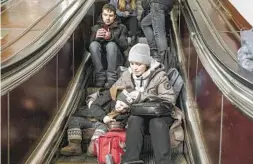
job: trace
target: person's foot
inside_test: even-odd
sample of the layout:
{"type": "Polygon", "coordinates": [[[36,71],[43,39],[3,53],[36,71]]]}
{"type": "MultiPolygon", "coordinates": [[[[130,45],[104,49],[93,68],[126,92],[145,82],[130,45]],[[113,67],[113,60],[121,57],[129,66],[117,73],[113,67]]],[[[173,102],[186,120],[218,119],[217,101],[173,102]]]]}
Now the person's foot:
{"type": "Polygon", "coordinates": [[[156,49],[151,49],[150,52],[151,57],[156,60],[156,61],[161,63],[162,62],[162,58],[158,52],[158,50],[156,49]]]}
{"type": "Polygon", "coordinates": [[[136,35],[134,35],[131,37],[131,41],[130,46],[132,46],[136,44],[137,43],[137,39],[136,35]]]}
{"type": "Polygon", "coordinates": [[[161,56],[157,55],[158,56],[153,56],[153,60],[154,58],[157,62],[162,63],[162,61],[161,56]]]}
{"type": "Polygon", "coordinates": [[[93,156],[97,153],[94,152],[94,147],[95,141],[93,140],[91,140],[87,149],[87,155],[89,156],[93,156]]]}
{"type": "Polygon", "coordinates": [[[77,156],[82,154],[82,151],[80,143],[76,144],[78,143],[74,143],[70,142],[69,145],[64,147],[60,150],[60,154],[67,156],[77,156]]]}

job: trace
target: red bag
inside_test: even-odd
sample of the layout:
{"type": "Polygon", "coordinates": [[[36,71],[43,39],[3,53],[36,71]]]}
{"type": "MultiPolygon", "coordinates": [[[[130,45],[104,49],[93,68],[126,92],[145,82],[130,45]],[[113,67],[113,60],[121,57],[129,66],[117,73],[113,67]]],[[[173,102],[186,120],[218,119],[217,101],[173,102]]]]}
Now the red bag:
{"type": "Polygon", "coordinates": [[[124,150],[126,137],[126,132],[124,131],[110,131],[103,135],[98,138],[97,143],[97,159],[99,164],[105,164],[106,162],[106,155],[111,155],[112,159],[114,164],[120,164],[121,160],[121,156],[124,154],[124,150]]]}

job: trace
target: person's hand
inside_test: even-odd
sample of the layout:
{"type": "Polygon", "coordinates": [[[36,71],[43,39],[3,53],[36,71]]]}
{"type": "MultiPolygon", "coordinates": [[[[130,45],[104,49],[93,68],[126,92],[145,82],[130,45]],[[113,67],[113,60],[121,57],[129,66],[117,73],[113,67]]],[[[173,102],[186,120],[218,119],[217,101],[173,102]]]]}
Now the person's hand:
{"type": "Polygon", "coordinates": [[[124,12],[126,17],[128,17],[130,14],[130,12],[128,11],[126,11],[124,12]]]}
{"type": "Polygon", "coordinates": [[[127,104],[122,101],[118,100],[116,101],[115,110],[120,113],[125,113],[129,107],[127,104]]]}
{"type": "Polygon", "coordinates": [[[96,34],[96,38],[104,38],[107,31],[105,29],[101,28],[99,29],[98,29],[96,34]]]}
{"type": "Polygon", "coordinates": [[[90,110],[91,105],[93,102],[94,101],[89,101],[88,103],[88,107],[90,110]]]}
{"type": "Polygon", "coordinates": [[[111,37],[111,32],[108,30],[105,34],[104,38],[105,40],[109,40],[111,37]]]}
{"type": "Polygon", "coordinates": [[[128,99],[127,99],[131,104],[137,101],[138,101],[140,94],[140,92],[136,90],[133,91],[128,94],[128,99]]]}
{"type": "Polygon", "coordinates": [[[103,118],[103,122],[106,124],[110,122],[114,122],[116,120],[109,117],[110,116],[106,116],[103,118]]]}

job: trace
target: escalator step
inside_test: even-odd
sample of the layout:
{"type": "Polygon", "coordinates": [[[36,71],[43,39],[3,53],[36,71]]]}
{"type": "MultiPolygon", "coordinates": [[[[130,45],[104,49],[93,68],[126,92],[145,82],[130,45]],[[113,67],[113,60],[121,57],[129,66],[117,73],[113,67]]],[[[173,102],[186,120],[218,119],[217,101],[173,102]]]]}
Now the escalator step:
{"type": "MultiPolygon", "coordinates": [[[[149,134],[144,137],[144,141],[143,150],[141,156],[141,158],[144,162],[146,164],[155,164],[154,159],[154,157],[151,143],[149,134]]],[[[187,164],[186,158],[185,157],[183,153],[183,144],[182,144],[178,146],[180,147],[174,148],[172,150],[171,158],[173,162],[173,163],[178,164],[187,164]]]]}
{"type": "Polygon", "coordinates": [[[97,164],[97,158],[93,157],[90,157],[88,156],[84,153],[83,155],[77,156],[72,156],[66,157],[68,156],[62,156],[57,160],[56,164],[97,164]]]}
{"type": "MultiPolygon", "coordinates": [[[[95,157],[90,157],[85,155],[87,154],[84,154],[80,156],[74,156],[66,157],[62,156],[57,160],[56,164],[97,164],[97,158],[95,157]]],[[[154,160],[154,156],[152,151],[147,151],[143,153],[142,152],[141,158],[144,162],[146,164],[155,164],[154,160]]],[[[187,162],[185,156],[182,154],[176,153],[172,153],[172,155],[171,157],[174,164],[187,164],[187,162]]]]}
{"type": "Polygon", "coordinates": [[[185,156],[182,154],[173,154],[172,152],[171,158],[174,164],[187,164],[187,162],[185,156]]]}

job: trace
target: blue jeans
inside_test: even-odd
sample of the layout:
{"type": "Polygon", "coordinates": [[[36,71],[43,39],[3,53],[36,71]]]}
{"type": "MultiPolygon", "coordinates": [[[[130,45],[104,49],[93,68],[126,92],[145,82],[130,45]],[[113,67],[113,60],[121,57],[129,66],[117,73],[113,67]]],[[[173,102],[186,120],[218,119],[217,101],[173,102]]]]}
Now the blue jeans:
{"type": "Polygon", "coordinates": [[[92,61],[95,68],[95,72],[99,72],[106,69],[108,71],[116,71],[118,65],[123,65],[123,56],[118,46],[115,42],[110,42],[102,44],[96,41],[94,41],[90,44],[89,48],[91,55],[92,61]],[[106,61],[103,60],[104,56],[106,56],[106,61]],[[106,62],[108,63],[105,63],[106,62]]]}
{"type": "Polygon", "coordinates": [[[102,72],[106,72],[107,79],[107,81],[111,81],[115,82],[117,79],[117,73],[116,71],[118,66],[122,66],[124,63],[124,59],[123,55],[118,46],[115,42],[110,42],[102,44],[96,41],[94,41],[90,44],[89,48],[91,55],[92,60],[95,70],[95,74],[99,75],[95,77],[99,78],[97,79],[106,78],[106,77],[98,77],[100,76],[104,76],[106,75],[102,72]]]}
{"type": "Polygon", "coordinates": [[[158,51],[161,56],[165,55],[166,52],[168,47],[166,35],[165,24],[165,12],[167,12],[168,8],[168,7],[162,4],[156,3],[151,3],[150,6],[150,13],[144,17],[142,21],[141,22],[141,26],[144,33],[146,37],[151,50],[158,49],[158,51]]]}

